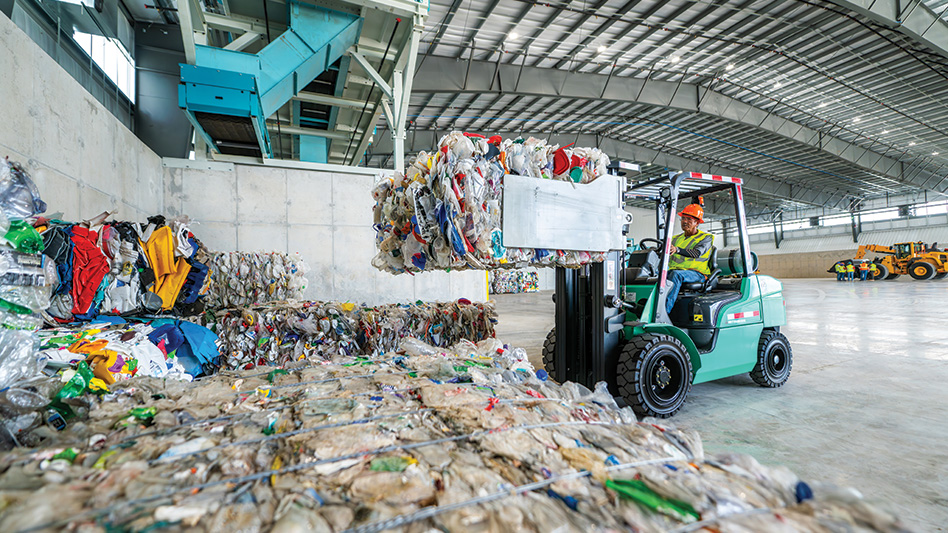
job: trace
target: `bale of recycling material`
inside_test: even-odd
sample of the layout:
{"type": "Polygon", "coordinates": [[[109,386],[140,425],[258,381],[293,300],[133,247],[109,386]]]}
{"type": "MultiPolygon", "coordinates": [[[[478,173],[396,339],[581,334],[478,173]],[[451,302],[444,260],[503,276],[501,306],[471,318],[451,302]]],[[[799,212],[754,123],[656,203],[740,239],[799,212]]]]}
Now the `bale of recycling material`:
{"type": "Polygon", "coordinates": [[[521,270],[495,270],[489,272],[489,289],[492,294],[514,294],[532,292],[538,292],[539,277],[537,272],[529,272],[521,270]]]}
{"type": "Polygon", "coordinates": [[[130,379],[99,400],[82,423],[71,423],[64,431],[32,435],[27,448],[0,456],[0,531],[60,529],[133,530],[171,528],[195,531],[528,531],[694,531],[706,526],[717,531],[903,531],[897,519],[868,505],[856,493],[804,482],[786,468],[769,468],[744,455],[705,456],[698,434],[667,425],[667,421],[637,421],[628,407],[620,410],[602,385],[593,392],[575,384],[559,385],[536,378],[528,365],[494,338],[440,350],[408,338],[400,351],[372,360],[338,357],[332,363],[268,372],[219,375],[191,384],[148,378],[130,379]]]}
{"type": "Polygon", "coordinates": [[[581,183],[588,183],[605,174],[610,158],[596,148],[559,147],[534,138],[502,141],[499,136],[488,138],[453,132],[442,137],[437,150],[430,154],[422,152],[412,160],[405,175],[397,174],[392,178],[382,178],[373,190],[377,253],[372,263],[378,269],[394,273],[443,270],[520,268],[526,266],[563,266],[573,268],[604,259],[603,251],[576,251],[504,248],[501,221],[501,207],[504,176],[508,174],[581,183]]]}
{"type": "Polygon", "coordinates": [[[327,360],[340,355],[375,355],[395,349],[402,338],[411,336],[438,346],[449,346],[464,339],[476,342],[494,336],[495,313],[492,305],[462,299],[452,302],[418,302],[411,304],[395,304],[366,307],[341,302],[293,301],[218,311],[208,324],[220,337],[221,364],[223,368],[247,368],[257,365],[283,366],[289,362],[303,360],[327,360]]]}
{"type": "Polygon", "coordinates": [[[205,300],[205,307],[213,309],[222,309],[295,299],[302,299],[306,286],[305,274],[308,269],[299,254],[286,254],[278,252],[212,252],[209,264],[211,274],[209,287],[205,300]]]}

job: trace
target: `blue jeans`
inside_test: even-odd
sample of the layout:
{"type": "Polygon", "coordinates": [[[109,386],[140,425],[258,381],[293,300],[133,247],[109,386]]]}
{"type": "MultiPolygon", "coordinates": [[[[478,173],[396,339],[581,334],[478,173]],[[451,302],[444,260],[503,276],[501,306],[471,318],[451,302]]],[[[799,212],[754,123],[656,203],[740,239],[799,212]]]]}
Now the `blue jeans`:
{"type": "Polygon", "coordinates": [[[704,282],[706,278],[702,273],[694,270],[677,270],[669,270],[667,281],[669,285],[666,302],[666,312],[670,313],[675,303],[682,284],[688,282],[704,282]]]}

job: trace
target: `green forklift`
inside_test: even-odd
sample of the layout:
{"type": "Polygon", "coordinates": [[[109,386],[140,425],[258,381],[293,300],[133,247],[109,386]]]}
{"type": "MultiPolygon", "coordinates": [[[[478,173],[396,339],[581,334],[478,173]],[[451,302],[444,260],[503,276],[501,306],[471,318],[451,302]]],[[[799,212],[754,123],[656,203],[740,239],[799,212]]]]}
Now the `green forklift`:
{"type": "Polygon", "coordinates": [[[673,172],[629,186],[624,194],[625,200],[654,201],[657,217],[655,237],[635,238],[641,249],[633,252],[612,251],[604,262],[590,264],[578,269],[557,268],[555,293],[556,319],[543,347],[543,362],[547,373],[559,382],[574,381],[590,387],[602,380],[639,415],[666,418],[680,410],[694,384],[747,373],[762,387],[781,387],[788,379],[792,365],[792,351],[788,340],[779,330],[786,322],[786,306],[779,280],[756,273],[756,257],[750,251],[740,179],[699,173],[673,172]],[[666,312],[668,265],[679,202],[699,203],[707,198],[714,202],[718,212],[733,206],[732,226],[724,231],[724,247],[731,232],[737,230],[737,247],[727,251],[713,248],[708,264],[711,274],[704,282],[684,283],[670,314],[666,312]]]}

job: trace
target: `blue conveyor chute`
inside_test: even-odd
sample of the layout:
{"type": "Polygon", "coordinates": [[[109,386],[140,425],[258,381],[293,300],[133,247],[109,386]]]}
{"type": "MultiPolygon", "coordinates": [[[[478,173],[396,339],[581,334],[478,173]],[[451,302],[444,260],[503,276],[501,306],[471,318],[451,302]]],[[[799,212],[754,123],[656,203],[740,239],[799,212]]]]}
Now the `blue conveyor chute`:
{"type": "Polygon", "coordinates": [[[279,109],[342,56],[359,38],[363,20],[359,16],[319,7],[296,0],[288,0],[289,28],[256,54],[196,44],[195,65],[181,64],[181,83],[179,87],[179,103],[198,133],[212,149],[220,153],[272,157],[273,153],[265,120],[279,109]]]}

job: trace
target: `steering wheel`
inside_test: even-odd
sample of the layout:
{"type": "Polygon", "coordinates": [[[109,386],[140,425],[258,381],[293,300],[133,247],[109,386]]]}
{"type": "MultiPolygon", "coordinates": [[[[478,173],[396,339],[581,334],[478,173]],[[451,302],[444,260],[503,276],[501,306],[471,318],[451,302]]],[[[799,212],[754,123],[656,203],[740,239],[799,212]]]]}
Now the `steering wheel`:
{"type": "Polygon", "coordinates": [[[638,240],[640,247],[654,251],[658,252],[662,249],[663,243],[657,239],[651,238],[646,238],[638,240]],[[654,243],[654,246],[650,246],[646,248],[642,245],[647,242],[654,243]]]}

